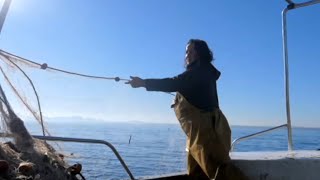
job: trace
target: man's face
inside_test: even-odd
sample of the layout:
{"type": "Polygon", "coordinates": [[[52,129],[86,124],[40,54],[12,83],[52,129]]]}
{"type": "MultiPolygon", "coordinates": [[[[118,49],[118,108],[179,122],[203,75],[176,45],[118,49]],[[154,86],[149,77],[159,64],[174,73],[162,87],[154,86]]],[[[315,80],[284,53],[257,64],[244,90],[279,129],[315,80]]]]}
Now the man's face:
{"type": "Polygon", "coordinates": [[[192,44],[187,44],[186,49],[186,53],[185,57],[186,65],[189,65],[190,64],[196,60],[197,54],[194,48],[194,44],[190,43],[192,44]]]}

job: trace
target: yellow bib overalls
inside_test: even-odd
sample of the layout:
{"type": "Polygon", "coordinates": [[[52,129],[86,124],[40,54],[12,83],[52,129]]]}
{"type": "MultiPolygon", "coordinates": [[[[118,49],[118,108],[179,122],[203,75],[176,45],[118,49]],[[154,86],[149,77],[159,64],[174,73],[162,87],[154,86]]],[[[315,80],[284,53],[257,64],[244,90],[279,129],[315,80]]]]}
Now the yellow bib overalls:
{"type": "Polygon", "coordinates": [[[230,180],[247,179],[241,172],[240,170],[230,164],[229,151],[231,147],[231,130],[226,118],[219,108],[217,108],[209,112],[204,111],[195,107],[191,104],[178,92],[174,101],[173,107],[177,118],[183,130],[187,136],[188,166],[188,173],[192,179],[208,179],[207,176],[211,179],[221,179],[225,180],[230,179],[230,180]],[[204,176],[203,172],[204,172],[207,177],[204,176]]]}

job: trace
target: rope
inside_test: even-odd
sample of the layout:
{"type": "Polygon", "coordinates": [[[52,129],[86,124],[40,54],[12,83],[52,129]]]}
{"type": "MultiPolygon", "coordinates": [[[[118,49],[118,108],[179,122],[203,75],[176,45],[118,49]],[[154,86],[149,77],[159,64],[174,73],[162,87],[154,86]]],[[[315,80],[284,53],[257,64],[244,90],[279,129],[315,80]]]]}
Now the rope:
{"type": "MultiPolygon", "coordinates": [[[[99,79],[110,80],[115,80],[116,82],[123,81],[129,81],[131,80],[117,77],[113,77],[97,76],[90,75],[79,73],[68,71],[62,69],[51,67],[48,66],[47,63],[45,63],[41,64],[28,59],[23,58],[19,56],[12,54],[3,50],[0,50],[0,53],[7,57],[9,60],[8,56],[11,56],[22,61],[24,61],[32,64],[35,65],[39,66],[41,69],[45,70],[47,69],[55,71],[60,72],[71,75],[79,76],[87,78],[99,79]]],[[[175,94],[168,92],[164,92],[170,95],[175,96],[175,94]]]]}
{"type": "Polygon", "coordinates": [[[220,165],[219,165],[216,170],[214,178],[211,180],[216,180],[217,176],[219,171],[220,165]]]}
{"type": "Polygon", "coordinates": [[[27,62],[35,65],[40,66],[40,68],[44,70],[49,69],[55,71],[61,72],[66,74],[78,76],[89,78],[99,79],[110,80],[115,80],[116,82],[121,81],[129,81],[129,79],[125,79],[117,77],[113,77],[97,76],[90,75],[79,73],[68,71],[61,69],[50,67],[45,63],[41,64],[24,58],[18,56],[2,50],[0,50],[1,53],[7,56],[11,56],[22,61],[26,61],[27,62]]]}

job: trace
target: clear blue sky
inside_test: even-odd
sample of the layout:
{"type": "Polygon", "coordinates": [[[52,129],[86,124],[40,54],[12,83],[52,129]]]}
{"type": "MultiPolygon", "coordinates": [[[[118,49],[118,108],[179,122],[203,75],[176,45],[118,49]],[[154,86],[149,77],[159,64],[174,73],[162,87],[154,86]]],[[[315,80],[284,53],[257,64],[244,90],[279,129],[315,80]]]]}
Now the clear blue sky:
{"type": "MultiPolygon", "coordinates": [[[[100,0],[90,1],[68,0],[13,0],[0,37],[0,48],[15,54],[41,63],[46,62],[50,66],[82,73],[104,76],[128,78],[131,74],[145,78],[158,78],[171,77],[184,71],[183,62],[186,42],[191,38],[199,38],[207,41],[216,58],[215,65],[222,73],[218,83],[218,89],[221,108],[228,118],[231,125],[280,125],[286,122],[285,109],[281,25],[281,11],[286,5],[285,0],[271,1],[254,0],[246,1],[211,1],[163,0],[159,1],[143,0],[100,0]]],[[[164,93],[148,92],[143,89],[133,89],[121,82],[89,80],[56,75],[46,75],[42,72],[36,73],[31,72],[38,88],[43,107],[43,111],[46,117],[75,116],[100,119],[107,121],[138,121],[164,123],[177,123],[170,105],[173,97],[164,93]]],[[[298,126],[320,127],[319,117],[320,97],[320,70],[320,37],[320,5],[290,11],[288,17],[289,57],[290,63],[292,118],[293,125],[298,126]]]]}

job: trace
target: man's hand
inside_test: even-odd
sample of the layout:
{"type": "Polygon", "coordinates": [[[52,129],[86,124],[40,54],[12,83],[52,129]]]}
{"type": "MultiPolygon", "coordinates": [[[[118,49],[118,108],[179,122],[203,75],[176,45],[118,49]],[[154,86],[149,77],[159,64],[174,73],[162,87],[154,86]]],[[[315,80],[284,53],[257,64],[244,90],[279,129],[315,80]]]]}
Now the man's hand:
{"type": "Polygon", "coordinates": [[[134,88],[143,87],[147,86],[145,85],[145,81],[139,77],[136,77],[130,76],[131,80],[130,80],[124,84],[129,84],[134,88]]]}

